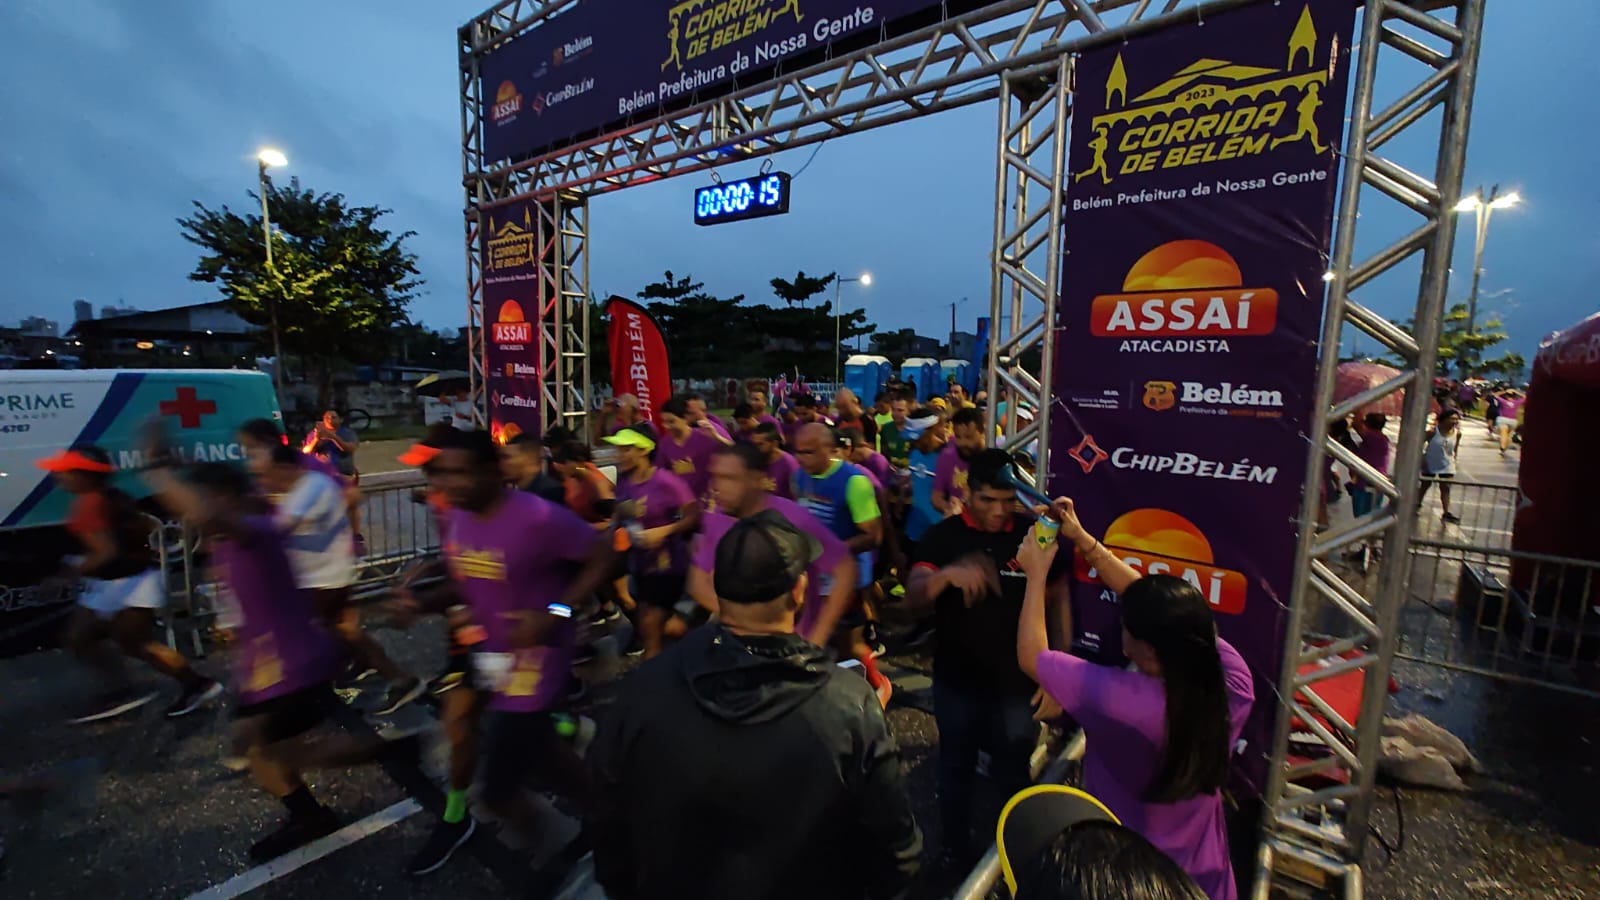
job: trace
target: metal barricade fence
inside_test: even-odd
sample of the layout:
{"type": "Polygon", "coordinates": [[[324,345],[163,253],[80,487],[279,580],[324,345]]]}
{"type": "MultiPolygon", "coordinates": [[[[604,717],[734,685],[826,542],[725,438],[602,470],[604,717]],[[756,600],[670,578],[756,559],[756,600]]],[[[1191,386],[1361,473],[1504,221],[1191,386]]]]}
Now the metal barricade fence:
{"type": "Polygon", "coordinates": [[[1451,507],[1461,519],[1459,525],[1440,522],[1431,501],[1408,549],[1410,567],[1407,599],[1401,614],[1398,655],[1406,659],[1600,698],[1600,562],[1511,550],[1511,527],[1519,496],[1515,486],[1452,483],[1451,507]]]}
{"type": "MultiPolygon", "coordinates": [[[[412,562],[438,553],[440,543],[434,515],[416,495],[423,482],[419,474],[407,472],[381,475],[363,485],[356,518],[366,540],[365,554],[358,558],[353,592],[357,600],[379,597],[412,562]]],[[[170,646],[187,643],[189,653],[204,655],[204,637],[216,624],[226,624],[227,605],[207,568],[207,558],[201,536],[191,527],[175,522],[164,522],[157,544],[170,598],[162,623],[170,646]]]]}

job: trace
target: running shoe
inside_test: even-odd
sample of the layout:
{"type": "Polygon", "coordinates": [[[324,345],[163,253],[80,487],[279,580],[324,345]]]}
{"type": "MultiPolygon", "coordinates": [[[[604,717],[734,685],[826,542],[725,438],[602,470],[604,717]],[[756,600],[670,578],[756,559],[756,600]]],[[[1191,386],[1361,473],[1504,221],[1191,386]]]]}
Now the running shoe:
{"type": "Polygon", "coordinates": [[[240,755],[229,754],[222,757],[220,761],[223,768],[232,773],[236,774],[240,774],[245,772],[249,769],[250,763],[247,757],[240,755]]]}
{"type": "Polygon", "coordinates": [[[292,816],[277,830],[251,845],[249,854],[252,862],[261,863],[278,857],[330,834],[340,827],[337,817],[329,810],[322,808],[317,813],[303,816],[292,816]]]}
{"type": "Polygon", "coordinates": [[[429,874],[444,866],[455,852],[473,836],[476,830],[475,820],[469,815],[460,822],[454,823],[440,821],[424,845],[413,857],[409,865],[410,875],[417,876],[429,874]]]}
{"type": "Polygon", "coordinates": [[[422,696],[427,690],[427,686],[419,679],[413,677],[404,680],[393,685],[386,694],[382,703],[372,714],[380,716],[389,715],[422,696]]]}
{"type": "Polygon", "coordinates": [[[70,720],[71,724],[84,724],[103,720],[119,716],[136,709],[152,701],[156,695],[155,691],[144,689],[125,688],[102,695],[85,714],[70,720]]]}
{"type": "Polygon", "coordinates": [[[614,606],[603,606],[594,613],[589,619],[590,624],[595,625],[605,625],[616,621],[622,618],[622,613],[614,606]]]}
{"type": "Polygon", "coordinates": [[[435,697],[440,696],[462,685],[465,679],[464,673],[457,671],[449,671],[435,679],[430,686],[430,691],[435,697]]]}
{"type": "Polygon", "coordinates": [[[645,649],[637,631],[635,631],[623,653],[626,657],[637,657],[642,655],[645,649]]]}
{"type": "Polygon", "coordinates": [[[187,715],[203,705],[221,696],[224,690],[222,685],[214,680],[206,679],[184,690],[178,698],[165,712],[166,718],[177,718],[187,715]]]}
{"type": "Polygon", "coordinates": [[[571,664],[574,666],[581,666],[592,662],[598,658],[598,650],[591,644],[583,644],[576,648],[574,656],[571,664]]]}
{"type": "Polygon", "coordinates": [[[1458,515],[1451,513],[1444,513],[1441,518],[1444,523],[1459,524],[1461,520],[1458,515]]]}
{"type": "Polygon", "coordinates": [[[336,682],[336,689],[350,689],[377,675],[376,669],[360,666],[356,664],[350,664],[336,682]]]}
{"type": "Polygon", "coordinates": [[[353,550],[354,554],[358,559],[367,556],[367,543],[364,535],[358,533],[353,536],[353,550]]]}

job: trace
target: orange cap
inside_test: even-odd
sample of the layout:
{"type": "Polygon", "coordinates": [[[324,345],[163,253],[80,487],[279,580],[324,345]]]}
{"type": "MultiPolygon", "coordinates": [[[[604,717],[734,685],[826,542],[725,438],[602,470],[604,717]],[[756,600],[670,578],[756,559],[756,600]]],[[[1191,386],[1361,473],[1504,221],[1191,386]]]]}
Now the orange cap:
{"type": "Polygon", "coordinates": [[[79,471],[105,474],[113,472],[116,468],[108,461],[95,459],[84,452],[74,449],[68,449],[49,457],[37,461],[37,466],[45,471],[56,473],[79,471]]]}
{"type": "Polygon", "coordinates": [[[418,467],[425,465],[433,460],[440,454],[441,450],[423,443],[412,444],[408,450],[396,459],[405,466],[418,467]]]}

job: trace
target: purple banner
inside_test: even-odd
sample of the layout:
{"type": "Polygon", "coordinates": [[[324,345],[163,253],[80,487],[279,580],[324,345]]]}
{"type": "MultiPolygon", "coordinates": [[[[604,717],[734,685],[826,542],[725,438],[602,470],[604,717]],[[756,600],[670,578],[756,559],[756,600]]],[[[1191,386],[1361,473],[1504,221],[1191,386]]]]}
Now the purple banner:
{"type": "Polygon", "coordinates": [[[502,443],[520,433],[541,434],[539,351],[540,302],[533,201],[524,200],[487,210],[482,269],[484,277],[483,317],[484,335],[484,367],[491,434],[502,443]]]}
{"type": "Polygon", "coordinates": [[[988,0],[720,0],[584,0],[486,56],[480,64],[484,155],[491,160],[524,154],[582,134],[711,99],[771,79],[779,63],[790,71],[846,49],[937,20],[942,8],[952,14],[983,6],[988,0]]]}
{"type": "MultiPolygon", "coordinates": [[[[1350,0],[1303,0],[1247,7],[1089,52],[1078,60],[1069,159],[1069,192],[1051,440],[1052,490],[1074,497],[1084,525],[1138,570],[1181,576],[1200,588],[1215,609],[1221,634],[1238,648],[1257,678],[1242,775],[1259,790],[1277,708],[1272,694],[1282,660],[1285,612],[1291,589],[1314,384],[1355,6],[1350,0]]],[[[1108,661],[1122,655],[1117,600],[1081,562],[1073,621],[1078,652],[1108,661]]]]}

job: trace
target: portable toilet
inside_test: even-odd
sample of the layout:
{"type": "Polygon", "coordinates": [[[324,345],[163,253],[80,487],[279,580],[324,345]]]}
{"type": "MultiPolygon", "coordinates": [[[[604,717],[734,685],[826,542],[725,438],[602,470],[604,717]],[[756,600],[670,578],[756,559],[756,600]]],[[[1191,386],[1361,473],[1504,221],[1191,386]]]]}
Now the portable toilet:
{"type": "Polygon", "coordinates": [[[900,373],[901,381],[915,381],[918,403],[925,403],[935,395],[942,393],[942,377],[939,362],[931,358],[916,357],[906,359],[901,367],[900,373]]]}
{"type": "Polygon", "coordinates": [[[870,406],[878,392],[887,384],[892,367],[886,357],[874,355],[858,354],[848,358],[844,365],[844,385],[855,393],[863,405],[870,406]]]}
{"type": "Polygon", "coordinates": [[[976,372],[970,360],[947,359],[941,362],[941,385],[948,384],[951,377],[966,390],[968,397],[976,396],[976,372]]]}

